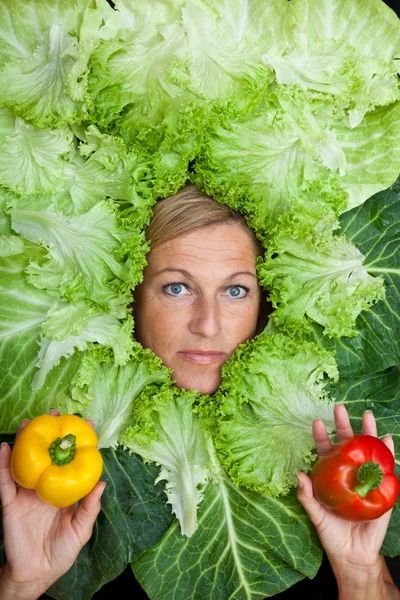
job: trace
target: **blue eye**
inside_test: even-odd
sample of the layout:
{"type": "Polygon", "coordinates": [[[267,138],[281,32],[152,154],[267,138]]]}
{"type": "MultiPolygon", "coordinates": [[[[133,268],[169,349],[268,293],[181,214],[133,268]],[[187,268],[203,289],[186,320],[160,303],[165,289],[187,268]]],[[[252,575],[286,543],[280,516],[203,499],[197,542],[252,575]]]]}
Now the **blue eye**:
{"type": "Polygon", "coordinates": [[[231,298],[244,298],[247,294],[249,292],[249,288],[248,288],[244,286],[231,286],[228,288],[228,292],[231,298]]]}
{"type": "Polygon", "coordinates": [[[186,286],[182,283],[178,282],[172,282],[174,283],[170,283],[163,286],[163,291],[164,291],[168,294],[174,296],[180,296],[185,294],[183,293],[187,292],[187,290],[186,286]]]}

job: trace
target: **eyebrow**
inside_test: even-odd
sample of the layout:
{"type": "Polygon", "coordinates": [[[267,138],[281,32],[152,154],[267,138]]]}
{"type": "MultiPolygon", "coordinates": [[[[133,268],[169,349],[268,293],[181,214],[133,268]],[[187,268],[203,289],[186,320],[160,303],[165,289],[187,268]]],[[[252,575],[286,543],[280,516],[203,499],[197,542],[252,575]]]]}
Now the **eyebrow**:
{"type": "MultiPolygon", "coordinates": [[[[168,272],[177,272],[181,273],[185,277],[192,280],[194,279],[193,275],[188,271],[184,269],[176,268],[168,268],[168,267],[158,271],[155,273],[155,277],[156,277],[163,273],[168,272]]],[[[257,280],[257,276],[253,273],[248,271],[239,271],[234,273],[227,278],[227,281],[231,280],[241,275],[247,275],[253,277],[257,280]]]]}

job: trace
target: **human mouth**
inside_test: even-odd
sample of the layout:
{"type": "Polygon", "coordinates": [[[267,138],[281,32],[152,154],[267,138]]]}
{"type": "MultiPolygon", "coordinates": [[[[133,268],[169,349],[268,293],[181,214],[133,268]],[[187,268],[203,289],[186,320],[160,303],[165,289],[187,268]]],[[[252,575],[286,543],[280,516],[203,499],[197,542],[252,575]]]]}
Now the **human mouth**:
{"type": "Polygon", "coordinates": [[[199,364],[211,364],[220,361],[224,357],[224,353],[213,351],[187,350],[189,351],[184,351],[178,352],[179,356],[188,361],[193,362],[199,364]]]}

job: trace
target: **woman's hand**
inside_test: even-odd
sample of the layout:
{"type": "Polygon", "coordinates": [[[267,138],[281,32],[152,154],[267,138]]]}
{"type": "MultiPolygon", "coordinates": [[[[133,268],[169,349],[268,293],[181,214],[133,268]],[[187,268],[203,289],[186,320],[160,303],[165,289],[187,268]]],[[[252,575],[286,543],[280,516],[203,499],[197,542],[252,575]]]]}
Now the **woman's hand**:
{"type": "MultiPolygon", "coordinates": [[[[24,488],[17,485],[11,477],[10,468],[11,449],[6,443],[0,447],[0,496],[1,500],[6,564],[0,572],[0,597],[5,600],[22,598],[25,600],[36,599],[43,593],[72,566],[84,544],[90,539],[94,523],[101,507],[100,498],[106,484],[100,481],[81,503],[61,509],[48,505],[39,498],[34,490],[24,488]]],[[[27,424],[30,420],[23,420],[17,433],[17,437],[27,424]]],[[[59,410],[50,410],[52,416],[60,416],[59,410]]],[[[91,419],[86,421],[93,427],[91,419]]]]}
{"type": "MultiPolygon", "coordinates": [[[[317,531],[338,582],[339,598],[344,599],[348,597],[353,600],[357,598],[379,600],[392,597],[388,593],[384,582],[393,583],[383,558],[379,554],[387,529],[392,511],[387,512],[379,518],[368,522],[352,522],[337,517],[316,500],[313,494],[311,479],[303,473],[299,473],[298,499],[302,503],[317,531]]],[[[337,404],[334,411],[336,428],[339,441],[347,439],[354,435],[346,409],[343,405],[337,404]]],[[[332,445],[329,439],[325,425],[318,419],[313,422],[313,434],[318,455],[322,456],[331,449],[332,445]]],[[[377,429],[375,419],[371,411],[366,411],[362,418],[362,432],[367,435],[377,436],[377,429]]],[[[383,441],[394,455],[394,445],[391,436],[384,436],[383,441]]]]}

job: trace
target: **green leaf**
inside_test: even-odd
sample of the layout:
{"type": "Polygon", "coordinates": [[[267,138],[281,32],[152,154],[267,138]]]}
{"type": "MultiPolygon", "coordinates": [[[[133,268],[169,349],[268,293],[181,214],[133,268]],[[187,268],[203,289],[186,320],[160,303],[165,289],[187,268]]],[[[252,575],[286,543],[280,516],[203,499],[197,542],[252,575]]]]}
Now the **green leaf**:
{"type": "Polygon", "coordinates": [[[56,129],[38,129],[20,119],[4,109],[0,109],[0,184],[20,194],[50,193],[55,191],[58,186],[62,185],[65,177],[64,172],[65,161],[64,156],[74,150],[74,136],[68,127],[56,129]]]}
{"type": "Polygon", "coordinates": [[[270,52],[262,58],[274,67],[279,84],[294,84],[308,91],[310,97],[316,92],[322,91],[335,97],[339,115],[343,112],[343,122],[352,128],[358,125],[366,113],[377,107],[390,104],[400,99],[400,89],[397,76],[398,41],[400,33],[400,22],[397,16],[385,3],[378,0],[354,0],[350,2],[345,0],[290,0],[291,18],[286,27],[286,34],[290,42],[278,53],[279,47],[272,47],[270,52]]]}
{"type": "Polygon", "coordinates": [[[152,600],[181,600],[206,598],[210,600],[254,600],[274,595],[288,588],[304,577],[313,578],[320,565],[322,552],[315,530],[294,494],[278,500],[235,488],[226,478],[218,484],[209,483],[199,510],[199,528],[190,538],[183,538],[176,523],[172,525],[159,544],[133,561],[132,566],[135,576],[152,600]]]}
{"type": "MultiPolygon", "coordinates": [[[[61,358],[68,358],[74,354],[75,350],[85,351],[94,343],[113,348],[115,364],[119,365],[126,363],[129,359],[133,349],[133,342],[132,338],[133,322],[132,318],[128,318],[122,323],[112,314],[98,314],[91,317],[77,334],[69,333],[62,337],[58,331],[54,338],[43,336],[40,341],[40,348],[36,365],[39,368],[32,381],[32,389],[36,390],[42,387],[50,370],[60,362],[61,358]]],[[[81,309],[79,305],[70,304],[66,306],[63,311],[57,308],[52,314],[52,318],[59,316],[64,317],[63,312],[71,313],[69,319],[74,314],[78,316],[76,309],[81,309]]],[[[87,306],[83,306],[83,312],[89,312],[87,306]]],[[[44,330],[48,324],[48,321],[42,325],[44,330]]],[[[53,312],[54,307],[48,311],[53,312]]]]}
{"type": "Polygon", "coordinates": [[[212,402],[215,406],[215,425],[211,432],[218,456],[236,487],[244,486],[259,492],[275,496],[288,494],[289,488],[297,484],[296,475],[298,470],[307,471],[315,457],[315,444],[312,434],[312,421],[318,417],[324,419],[329,433],[333,432],[333,402],[326,393],[325,388],[328,378],[337,379],[337,370],[334,356],[314,344],[280,334],[262,335],[240,347],[223,369],[222,383],[212,402]]]}
{"type": "MultiPolygon", "coordinates": [[[[70,381],[75,374],[81,359],[76,355],[68,361],[62,359],[49,375],[41,391],[34,392],[31,387],[33,378],[37,370],[38,351],[42,325],[46,320],[46,316],[54,301],[52,297],[44,291],[33,288],[25,280],[24,276],[27,260],[26,254],[19,254],[8,259],[0,259],[0,361],[2,365],[2,375],[0,379],[0,432],[16,432],[23,418],[30,418],[48,412],[50,408],[65,406],[68,401],[70,381]]],[[[30,257],[37,257],[41,253],[40,249],[30,247],[30,257]]]]}
{"type": "MultiPolygon", "coordinates": [[[[214,0],[209,7],[207,2],[199,3],[186,3],[182,10],[184,31],[186,40],[190,76],[188,80],[190,89],[208,100],[214,100],[223,105],[224,101],[234,104],[236,110],[245,108],[251,98],[257,95],[257,87],[267,87],[269,70],[264,67],[260,59],[260,48],[255,43],[255,36],[248,40],[250,14],[247,3],[242,0],[232,3],[225,0],[214,0]]],[[[277,3],[273,0],[271,4],[277,3]]]]}
{"type": "Polygon", "coordinates": [[[11,256],[22,253],[24,250],[24,244],[22,240],[16,236],[11,235],[7,236],[1,235],[0,238],[0,257],[4,257],[11,256]]]}
{"type": "MultiPolygon", "coordinates": [[[[89,91],[95,111],[95,120],[105,127],[122,112],[125,107],[137,107],[137,117],[142,123],[162,120],[169,105],[180,93],[180,88],[171,80],[171,70],[181,70],[185,73],[183,55],[186,44],[182,26],[177,23],[161,21],[160,16],[151,11],[138,21],[141,28],[136,30],[135,20],[137,12],[132,2],[131,11],[131,22],[127,21],[125,30],[120,31],[118,35],[109,40],[102,40],[90,57],[89,91]],[[147,119],[142,119],[144,113],[147,119]],[[155,20],[150,20],[153,15],[155,20]]],[[[139,14],[143,0],[138,4],[139,14]]]]}
{"type": "Polygon", "coordinates": [[[159,469],[153,465],[145,465],[139,457],[124,450],[102,449],[104,465],[101,480],[107,483],[102,499],[102,509],[95,523],[93,533],[90,540],[83,548],[71,569],[54,584],[47,592],[50,597],[59,600],[89,600],[97,590],[120,574],[131,561],[144,551],[154,546],[164,534],[171,522],[172,516],[165,502],[165,495],[162,484],[154,484],[159,469]]]}
{"type": "Polygon", "coordinates": [[[305,208],[301,211],[287,213],[280,218],[269,239],[265,262],[259,262],[258,271],[260,283],[270,291],[269,299],[275,309],[269,316],[279,327],[286,331],[304,332],[311,329],[311,323],[316,322],[324,326],[324,334],[330,337],[353,336],[357,334],[356,319],[361,312],[368,309],[379,300],[385,297],[383,278],[370,275],[364,263],[365,259],[357,247],[338,232],[339,224],[331,212],[315,209],[305,208]]]}
{"type": "Polygon", "coordinates": [[[28,268],[29,281],[35,286],[74,301],[84,299],[91,300],[100,304],[106,304],[115,296],[117,288],[129,288],[129,284],[123,286],[129,279],[130,274],[125,264],[119,258],[118,253],[127,234],[118,221],[116,208],[110,200],[96,203],[87,213],[69,218],[49,210],[41,211],[18,209],[11,210],[12,228],[23,237],[48,249],[48,260],[42,264],[31,262],[28,268]]]}
{"type": "Polygon", "coordinates": [[[193,410],[193,405],[198,395],[195,391],[178,392],[174,386],[166,385],[157,393],[155,389],[147,389],[142,395],[135,399],[131,416],[133,424],[128,426],[120,437],[120,443],[141,455],[144,460],[154,462],[162,467],[157,481],[166,481],[165,488],[169,504],[180,523],[182,535],[190,537],[197,528],[197,508],[202,500],[204,487],[210,476],[210,447],[209,436],[203,428],[200,420],[193,410]]]}
{"type": "Polygon", "coordinates": [[[330,114],[325,114],[325,106],[320,108],[324,113],[325,120],[318,120],[314,112],[318,109],[313,107],[305,93],[291,87],[278,86],[266,95],[259,104],[246,115],[227,118],[209,129],[206,142],[195,165],[196,178],[201,185],[206,182],[212,194],[232,189],[231,193],[236,195],[241,210],[250,215],[255,214],[253,226],[262,232],[275,224],[278,217],[287,211],[309,201],[308,193],[322,180],[335,193],[330,196],[326,194],[319,197],[319,204],[326,199],[328,206],[339,207],[343,200],[339,192],[339,179],[335,169],[331,172],[320,160],[320,144],[331,138],[328,129],[330,114]],[[245,203],[240,200],[243,195],[245,203]]]}
{"type": "Polygon", "coordinates": [[[348,200],[346,210],[356,207],[374,194],[383,190],[394,183],[400,170],[400,102],[398,101],[389,106],[377,109],[367,114],[357,126],[351,129],[339,123],[331,123],[335,132],[338,145],[342,151],[346,161],[345,171],[341,180],[342,185],[348,196],[348,200]]]}
{"type": "MultiPolygon", "coordinates": [[[[0,431],[9,432],[15,431],[23,418],[31,418],[48,411],[50,407],[69,410],[73,405],[70,394],[71,382],[76,374],[85,351],[95,345],[100,347],[99,352],[109,352],[116,365],[127,362],[130,358],[134,347],[132,336],[133,320],[128,314],[126,297],[113,298],[104,310],[92,303],[79,302],[69,304],[53,297],[45,291],[33,287],[26,281],[25,272],[29,260],[42,260],[43,250],[38,246],[26,243],[26,252],[0,261],[0,355],[4,373],[0,381],[1,407],[0,431]]],[[[139,372],[146,366],[138,363],[137,368],[139,372]]],[[[161,378],[158,372],[151,380],[161,378]]]]}
{"type": "MultiPolygon", "coordinates": [[[[46,189],[46,193],[33,193],[37,187],[32,188],[21,196],[7,191],[7,202],[10,208],[42,211],[48,209],[66,216],[73,216],[85,213],[102,201],[108,198],[118,201],[125,201],[125,205],[135,214],[135,225],[138,227],[149,220],[151,207],[154,202],[152,187],[154,175],[148,158],[144,158],[139,150],[128,150],[121,138],[100,133],[94,125],[86,127],[75,124],[72,128],[80,143],[79,148],[57,161],[53,156],[53,162],[48,164],[48,170],[57,169],[54,187],[46,189]]],[[[7,120],[4,124],[5,131],[7,125],[7,120]]]]}
{"type": "Polygon", "coordinates": [[[400,294],[400,179],[389,188],[373,196],[361,206],[341,215],[340,220],[342,234],[356,246],[364,257],[364,267],[371,275],[383,277],[385,284],[385,298],[377,303],[370,311],[361,313],[356,322],[357,336],[350,338],[344,337],[335,342],[322,335],[321,328],[315,325],[313,334],[320,344],[335,352],[339,370],[342,377],[356,376],[383,371],[389,367],[400,363],[400,318],[399,314],[400,294]]]}
{"type": "Polygon", "coordinates": [[[71,408],[74,413],[76,410],[95,420],[100,449],[117,445],[119,438],[123,431],[135,421],[132,417],[134,404],[140,403],[140,394],[146,386],[156,395],[158,388],[169,379],[169,371],[162,367],[160,359],[148,350],[144,350],[139,344],[135,344],[130,362],[123,366],[118,366],[113,359],[103,353],[102,348],[95,348],[86,353],[79,371],[72,384],[72,396],[74,401],[71,408]]]}
{"type": "Polygon", "coordinates": [[[39,127],[59,127],[83,118],[82,106],[69,97],[66,87],[67,79],[76,62],[79,31],[85,9],[92,4],[91,0],[70,0],[66,3],[58,0],[35,0],[34,4],[28,0],[20,0],[16,2],[5,2],[0,4],[0,105],[5,106],[39,127]]]}
{"type": "Polygon", "coordinates": [[[221,122],[209,125],[207,136],[195,165],[195,182],[207,188],[209,194],[224,198],[228,194],[235,197],[239,209],[252,217],[251,225],[262,234],[275,225],[277,218],[288,211],[324,207],[333,209],[335,215],[361,204],[373,194],[385,189],[395,181],[400,170],[400,101],[372,111],[353,129],[337,120],[338,108],[331,97],[320,94],[315,100],[299,88],[281,85],[274,88],[253,108],[245,115],[228,116],[221,122]]]}
{"type": "Polygon", "coordinates": [[[387,61],[393,60],[397,55],[400,26],[399,18],[391,8],[379,0],[332,0],[328,3],[323,0],[294,0],[292,4],[297,21],[298,31],[306,33],[310,39],[328,38],[347,40],[358,52],[358,56],[375,56],[382,60],[387,61]],[[377,39],[382,40],[382,44],[376,44],[377,39]]]}

